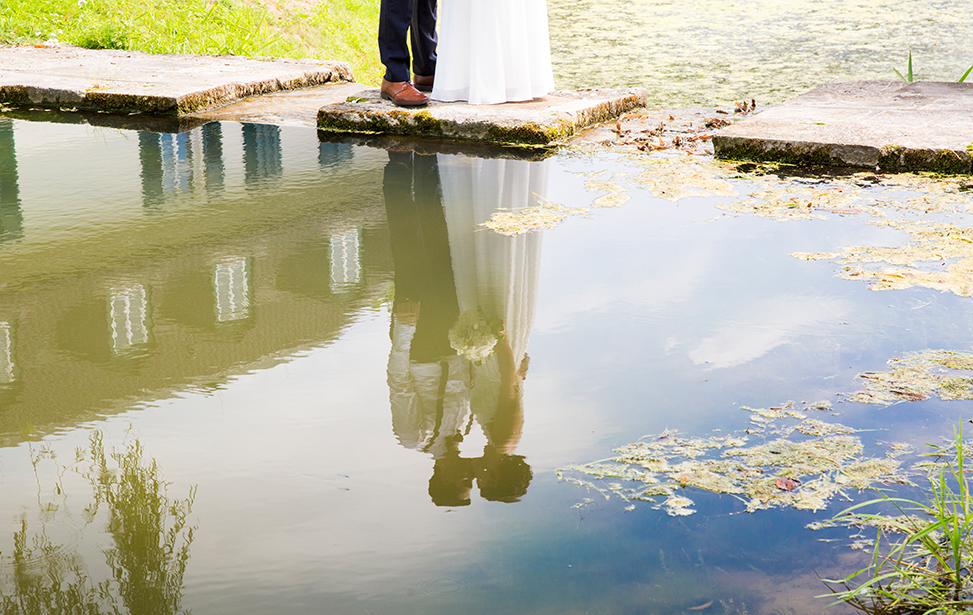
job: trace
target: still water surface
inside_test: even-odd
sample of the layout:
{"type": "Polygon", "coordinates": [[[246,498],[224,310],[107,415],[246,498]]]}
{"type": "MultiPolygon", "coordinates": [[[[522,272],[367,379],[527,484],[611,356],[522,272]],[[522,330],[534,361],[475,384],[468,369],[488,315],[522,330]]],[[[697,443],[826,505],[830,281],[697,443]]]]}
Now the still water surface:
{"type": "MultiPolygon", "coordinates": [[[[221,123],[177,135],[0,120],[0,592],[10,600],[111,605],[133,612],[258,613],[674,613],[712,601],[707,613],[807,613],[823,609],[821,576],[842,574],[859,561],[842,543],[821,542],[803,525],[836,512],[766,511],[747,516],[733,497],[699,496],[697,515],[674,519],[644,503],[629,512],[616,500],[574,507],[590,494],[555,477],[560,466],[610,457],[611,449],[668,428],[699,435],[745,428],[749,416],[738,407],[827,399],[856,388],[854,377],[912,349],[973,347],[973,307],[967,298],[919,289],[882,294],[834,277],[833,264],[792,259],[789,253],[902,240],[855,217],[797,221],[723,215],[714,198],[690,197],[671,202],[635,190],[626,206],[569,219],[556,229],[508,238],[478,228],[495,210],[529,206],[542,198],[572,206],[591,203],[584,184],[593,172],[637,170],[637,162],[606,156],[535,161],[418,155],[319,142],[314,130],[221,123]],[[449,346],[450,327],[464,314],[480,314],[505,331],[494,352],[479,366],[459,357],[449,346]],[[48,573],[65,582],[53,592],[48,573]]],[[[926,401],[882,408],[845,405],[841,422],[882,431],[866,438],[922,443],[947,434],[963,402],[926,401]]]]}

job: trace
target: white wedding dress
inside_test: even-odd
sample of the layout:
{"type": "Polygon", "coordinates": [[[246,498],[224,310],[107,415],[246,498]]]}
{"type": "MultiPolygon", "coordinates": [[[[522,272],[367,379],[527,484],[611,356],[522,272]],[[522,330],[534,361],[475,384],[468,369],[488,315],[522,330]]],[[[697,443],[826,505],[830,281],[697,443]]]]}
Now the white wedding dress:
{"type": "Polygon", "coordinates": [[[472,104],[491,104],[529,100],[546,95],[554,89],[550,52],[546,0],[442,0],[440,6],[438,55],[432,99],[445,102],[466,101],[472,104]]]}

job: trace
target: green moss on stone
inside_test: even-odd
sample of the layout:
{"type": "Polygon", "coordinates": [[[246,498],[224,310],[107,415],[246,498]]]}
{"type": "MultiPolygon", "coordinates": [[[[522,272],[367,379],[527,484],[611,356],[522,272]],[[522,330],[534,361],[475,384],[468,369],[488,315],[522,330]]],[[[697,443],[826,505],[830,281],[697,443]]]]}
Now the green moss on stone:
{"type": "Polygon", "coordinates": [[[424,110],[416,113],[412,114],[412,120],[419,134],[426,136],[443,136],[444,132],[442,126],[442,122],[436,118],[428,110],[424,110]]]}
{"type": "Polygon", "coordinates": [[[881,148],[877,163],[880,170],[887,171],[899,170],[904,164],[902,159],[905,147],[897,145],[886,145],[881,148]]]}
{"type": "Polygon", "coordinates": [[[144,113],[160,115],[177,115],[178,109],[174,99],[168,98],[93,91],[85,93],[85,99],[82,106],[87,109],[106,112],[127,113],[144,113]]]}
{"type": "Polygon", "coordinates": [[[720,159],[729,160],[741,160],[778,163],[803,166],[821,166],[834,165],[835,161],[826,145],[781,146],[759,140],[714,136],[715,156],[720,159]]]}
{"type": "Polygon", "coordinates": [[[935,153],[934,171],[945,174],[968,174],[971,170],[970,158],[947,149],[941,149],[935,153]]]}
{"type": "Polygon", "coordinates": [[[885,145],[879,154],[878,165],[881,171],[912,171],[916,172],[929,171],[945,174],[966,174],[971,172],[971,165],[970,156],[947,149],[936,150],[912,149],[897,145],[885,145]]]}
{"type": "Polygon", "coordinates": [[[902,156],[902,162],[905,169],[911,171],[930,171],[934,169],[936,153],[932,150],[912,149],[904,149],[902,156]]]}
{"type": "Polygon", "coordinates": [[[376,134],[402,134],[397,125],[390,121],[387,115],[383,113],[370,113],[366,114],[358,112],[338,111],[320,111],[318,118],[318,129],[328,132],[376,134]],[[348,115],[355,115],[354,119],[349,119],[348,115]]]}
{"type": "Polygon", "coordinates": [[[490,126],[487,132],[487,139],[492,142],[524,145],[546,145],[565,136],[563,128],[546,128],[534,123],[525,123],[514,126],[490,126]]]}
{"type": "Polygon", "coordinates": [[[31,102],[29,97],[27,87],[13,85],[11,86],[0,86],[0,102],[18,105],[28,104],[31,102]]]}

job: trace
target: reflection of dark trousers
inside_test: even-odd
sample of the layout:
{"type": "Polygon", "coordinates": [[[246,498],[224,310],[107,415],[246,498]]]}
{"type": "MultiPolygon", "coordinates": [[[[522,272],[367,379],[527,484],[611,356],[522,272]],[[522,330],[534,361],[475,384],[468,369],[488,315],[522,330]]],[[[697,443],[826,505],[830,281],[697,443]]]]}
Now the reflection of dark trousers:
{"type": "Polygon", "coordinates": [[[437,157],[409,153],[389,152],[389,161],[384,174],[384,192],[394,268],[395,302],[412,301],[419,305],[418,321],[410,349],[410,359],[421,362],[434,362],[447,355],[454,354],[448,340],[448,331],[457,320],[459,312],[453,274],[446,222],[442,203],[437,157]]]}
{"type": "Polygon", "coordinates": [[[411,81],[409,67],[409,40],[411,39],[413,72],[418,75],[431,76],[435,74],[437,37],[435,33],[437,0],[381,0],[379,32],[378,38],[381,60],[386,67],[385,79],[394,82],[411,81]]]}

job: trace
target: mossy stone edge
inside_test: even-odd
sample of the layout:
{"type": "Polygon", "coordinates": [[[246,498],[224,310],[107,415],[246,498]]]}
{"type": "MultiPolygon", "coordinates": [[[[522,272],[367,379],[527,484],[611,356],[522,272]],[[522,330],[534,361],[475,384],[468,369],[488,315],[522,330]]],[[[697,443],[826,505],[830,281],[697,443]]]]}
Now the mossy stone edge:
{"type": "Polygon", "coordinates": [[[342,103],[322,108],[318,114],[318,128],[322,133],[375,135],[380,134],[478,141],[507,145],[546,148],[560,143],[578,131],[594,124],[612,119],[645,103],[639,96],[633,94],[615,99],[605,100],[572,113],[559,116],[546,123],[512,120],[488,121],[440,119],[427,109],[415,111],[389,107],[371,108],[375,104],[361,103],[342,103]]]}
{"type": "Polygon", "coordinates": [[[868,146],[840,145],[807,142],[801,143],[719,135],[713,135],[715,155],[718,159],[770,162],[804,166],[841,166],[876,169],[889,172],[933,172],[951,175],[960,175],[973,173],[973,160],[968,152],[945,149],[934,150],[909,148],[899,145],[887,145],[881,148],[868,146]]]}
{"type": "Polygon", "coordinates": [[[154,115],[176,116],[212,110],[251,96],[351,80],[351,73],[342,65],[287,78],[273,78],[247,83],[228,83],[178,96],[154,95],[112,91],[108,89],[90,88],[84,91],[40,88],[20,85],[0,86],[0,104],[22,107],[103,112],[108,113],[144,113],[154,115]]]}

